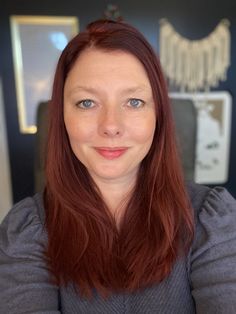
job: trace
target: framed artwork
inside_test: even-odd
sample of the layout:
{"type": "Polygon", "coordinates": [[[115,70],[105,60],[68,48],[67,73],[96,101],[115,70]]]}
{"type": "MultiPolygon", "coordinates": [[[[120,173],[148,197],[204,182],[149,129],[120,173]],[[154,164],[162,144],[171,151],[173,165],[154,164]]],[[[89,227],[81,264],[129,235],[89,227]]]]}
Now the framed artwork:
{"type": "Polygon", "coordinates": [[[171,93],[170,98],[187,99],[192,101],[196,109],[197,117],[197,140],[196,149],[195,172],[195,180],[197,183],[208,184],[224,184],[228,179],[229,157],[231,133],[231,120],[232,100],[231,95],[227,92],[211,92],[207,93],[194,93],[190,94],[186,93],[171,93]]]}
{"type": "Polygon", "coordinates": [[[7,140],[6,127],[4,109],[1,78],[0,81],[0,162],[1,166],[0,187],[0,223],[12,206],[12,189],[11,184],[10,167],[8,149],[8,144],[7,140]]]}
{"type": "Polygon", "coordinates": [[[10,19],[12,43],[15,75],[17,101],[20,133],[35,133],[37,130],[35,121],[36,117],[37,107],[40,102],[49,100],[51,96],[51,92],[53,77],[57,61],[60,54],[71,38],[75,36],[79,30],[78,21],[77,17],[62,17],[40,16],[20,16],[12,15],[10,19]]]}

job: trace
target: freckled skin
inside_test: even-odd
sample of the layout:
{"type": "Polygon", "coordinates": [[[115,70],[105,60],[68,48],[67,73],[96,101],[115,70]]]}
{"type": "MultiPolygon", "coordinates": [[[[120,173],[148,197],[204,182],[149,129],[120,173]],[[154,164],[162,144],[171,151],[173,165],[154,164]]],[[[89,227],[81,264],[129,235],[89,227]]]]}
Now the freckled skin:
{"type": "Polygon", "coordinates": [[[69,73],[65,83],[64,94],[64,119],[70,142],[73,151],[77,158],[85,165],[89,172],[96,182],[100,180],[118,180],[136,179],[136,175],[141,162],[148,152],[152,143],[156,123],[155,110],[150,83],[144,68],[138,59],[129,53],[119,51],[107,52],[93,48],[83,51],[77,60],[69,73]],[[124,152],[116,158],[107,159],[97,152],[99,148],[112,149],[124,148],[124,152]]]}

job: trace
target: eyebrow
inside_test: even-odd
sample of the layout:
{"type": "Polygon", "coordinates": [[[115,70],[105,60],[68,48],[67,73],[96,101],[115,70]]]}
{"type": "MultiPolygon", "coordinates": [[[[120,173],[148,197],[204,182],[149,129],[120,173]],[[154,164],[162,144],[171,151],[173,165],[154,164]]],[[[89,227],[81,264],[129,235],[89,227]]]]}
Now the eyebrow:
{"type": "MultiPolygon", "coordinates": [[[[84,91],[89,92],[93,94],[97,94],[99,93],[97,89],[93,87],[89,86],[76,86],[76,87],[70,90],[69,93],[70,94],[71,94],[77,91],[84,91]]],[[[137,92],[147,91],[148,89],[148,87],[144,85],[140,85],[142,86],[137,86],[129,87],[123,90],[122,91],[123,94],[127,94],[137,92]]]]}

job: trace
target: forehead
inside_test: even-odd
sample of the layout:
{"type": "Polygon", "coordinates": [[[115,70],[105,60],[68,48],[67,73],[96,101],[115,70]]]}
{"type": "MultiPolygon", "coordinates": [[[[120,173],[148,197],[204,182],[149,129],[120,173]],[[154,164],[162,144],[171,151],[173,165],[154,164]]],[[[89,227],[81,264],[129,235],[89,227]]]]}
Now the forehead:
{"type": "Polygon", "coordinates": [[[117,83],[123,81],[123,84],[132,84],[141,85],[145,86],[150,89],[150,83],[145,69],[143,65],[139,60],[139,59],[130,53],[121,50],[109,51],[102,50],[94,48],[88,48],[82,52],[76,60],[73,66],[68,74],[66,81],[66,85],[70,85],[76,82],[95,83],[104,83],[111,84],[112,82],[117,83]]]}

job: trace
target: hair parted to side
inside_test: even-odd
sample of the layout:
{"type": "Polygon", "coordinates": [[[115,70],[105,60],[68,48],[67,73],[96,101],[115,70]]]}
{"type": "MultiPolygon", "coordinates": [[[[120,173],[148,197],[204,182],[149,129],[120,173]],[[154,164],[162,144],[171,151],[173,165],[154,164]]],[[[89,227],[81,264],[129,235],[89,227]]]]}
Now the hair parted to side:
{"type": "Polygon", "coordinates": [[[48,242],[45,251],[45,256],[54,284],[67,286],[71,282],[79,294],[91,298],[94,287],[104,298],[112,293],[125,291],[132,292],[159,282],[169,275],[177,258],[182,254],[186,254],[193,238],[193,222],[192,213],[186,191],[176,146],[173,122],[166,85],[158,58],[150,45],[139,31],[124,22],[117,22],[105,20],[99,20],[88,25],[87,29],[72,39],[62,53],[57,66],[50,105],[48,147],[46,165],[46,187],[44,197],[46,216],[45,222],[48,235],[48,242]],[[149,152],[142,162],[139,171],[136,186],[127,206],[119,232],[116,226],[115,221],[103,200],[99,190],[84,166],[75,156],[71,149],[63,118],[63,89],[67,75],[82,51],[91,47],[107,51],[120,50],[133,54],[143,65],[149,78],[152,89],[156,110],[157,122],[153,142],[149,152]]]}

